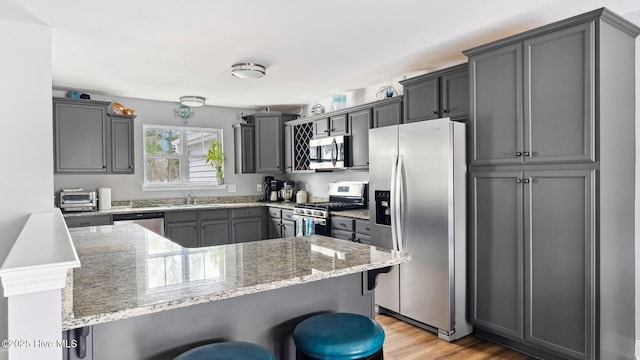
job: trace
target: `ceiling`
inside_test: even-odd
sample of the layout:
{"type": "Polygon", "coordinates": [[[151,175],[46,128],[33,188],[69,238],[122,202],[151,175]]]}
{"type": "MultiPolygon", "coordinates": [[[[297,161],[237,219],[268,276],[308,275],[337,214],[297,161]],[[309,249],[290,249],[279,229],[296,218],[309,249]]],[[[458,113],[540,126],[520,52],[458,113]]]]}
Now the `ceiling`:
{"type": "Polygon", "coordinates": [[[52,29],[53,84],[55,89],[72,89],[97,94],[177,102],[181,95],[198,95],[206,97],[208,105],[239,107],[283,106],[308,104],[341,91],[353,91],[418,72],[426,72],[466,61],[461,51],[487,42],[604,6],[619,14],[624,14],[640,9],[639,0],[459,0],[437,1],[411,0],[326,0],[322,1],[270,0],[221,1],[217,0],[55,0],[3,0],[0,4],[0,18],[4,18],[49,25],[52,29]],[[230,76],[229,66],[239,62],[258,62],[268,67],[265,78],[250,80],[230,76]]]}

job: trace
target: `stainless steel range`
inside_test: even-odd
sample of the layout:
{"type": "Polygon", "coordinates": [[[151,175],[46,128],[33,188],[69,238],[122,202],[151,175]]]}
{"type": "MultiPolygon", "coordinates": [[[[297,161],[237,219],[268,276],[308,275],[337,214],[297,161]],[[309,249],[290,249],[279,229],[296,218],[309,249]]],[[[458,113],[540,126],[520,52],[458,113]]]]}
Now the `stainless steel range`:
{"type": "Polygon", "coordinates": [[[337,211],[355,209],[363,209],[367,208],[367,196],[366,192],[367,184],[360,182],[338,182],[329,184],[328,193],[330,199],[326,202],[316,202],[300,204],[296,204],[294,211],[295,218],[304,220],[305,226],[301,227],[303,231],[296,232],[300,235],[308,235],[312,233],[329,236],[331,235],[331,229],[329,220],[331,211],[337,211]],[[306,224],[313,223],[313,230],[309,231],[306,224]]]}

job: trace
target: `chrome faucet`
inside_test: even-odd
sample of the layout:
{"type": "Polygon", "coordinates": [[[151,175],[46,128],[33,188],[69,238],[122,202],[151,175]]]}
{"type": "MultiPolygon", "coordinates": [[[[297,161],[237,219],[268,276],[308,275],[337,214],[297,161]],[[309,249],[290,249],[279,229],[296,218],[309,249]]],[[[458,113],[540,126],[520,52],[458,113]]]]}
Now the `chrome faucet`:
{"type": "Polygon", "coordinates": [[[186,204],[189,205],[196,205],[196,197],[192,193],[188,193],[187,196],[186,204]]]}

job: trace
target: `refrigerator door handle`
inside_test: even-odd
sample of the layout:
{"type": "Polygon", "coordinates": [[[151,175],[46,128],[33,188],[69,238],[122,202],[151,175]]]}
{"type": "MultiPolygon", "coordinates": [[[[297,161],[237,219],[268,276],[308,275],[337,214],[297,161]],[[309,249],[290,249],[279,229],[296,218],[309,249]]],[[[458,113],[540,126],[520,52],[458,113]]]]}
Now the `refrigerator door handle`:
{"type": "Polygon", "coordinates": [[[404,210],[405,203],[404,192],[404,160],[402,155],[398,155],[398,160],[396,174],[396,210],[395,214],[396,218],[396,223],[397,243],[396,250],[402,253],[404,244],[403,228],[404,210]]]}
{"type": "Polygon", "coordinates": [[[392,250],[397,250],[398,246],[397,226],[396,219],[397,208],[396,205],[396,192],[397,170],[398,156],[393,155],[392,159],[391,176],[391,183],[390,188],[391,192],[390,205],[391,230],[392,240],[392,250]]]}

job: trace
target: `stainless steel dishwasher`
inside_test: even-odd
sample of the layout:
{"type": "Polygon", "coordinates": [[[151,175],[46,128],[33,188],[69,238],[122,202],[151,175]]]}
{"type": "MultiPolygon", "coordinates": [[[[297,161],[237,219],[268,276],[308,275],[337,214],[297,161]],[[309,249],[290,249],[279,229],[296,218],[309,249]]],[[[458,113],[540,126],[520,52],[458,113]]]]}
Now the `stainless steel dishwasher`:
{"type": "Polygon", "coordinates": [[[120,214],[113,214],[113,220],[115,225],[126,223],[136,223],[164,237],[164,212],[156,211],[151,212],[130,213],[120,214]]]}

